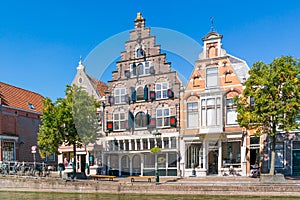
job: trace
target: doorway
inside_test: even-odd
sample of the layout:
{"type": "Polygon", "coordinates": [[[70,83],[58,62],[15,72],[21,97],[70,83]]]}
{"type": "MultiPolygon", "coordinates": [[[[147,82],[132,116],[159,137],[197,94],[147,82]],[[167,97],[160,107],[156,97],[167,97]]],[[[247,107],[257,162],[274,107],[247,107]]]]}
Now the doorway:
{"type": "Polygon", "coordinates": [[[208,154],[208,174],[210,175],[214,174],[218,174],[218,150],[211,150],[208,154]]]}
{"type": "Polygon", "coordinates": [[[81,155],[80,158],[80,172],[85,172],[86,164],[86,155],[81,155]]]}
{"type": "Polygon", "coordinates": [[[293,171],[293,176],[300,176],[300,150],[293,150],[293,163],[292,167],[293,171]]]}

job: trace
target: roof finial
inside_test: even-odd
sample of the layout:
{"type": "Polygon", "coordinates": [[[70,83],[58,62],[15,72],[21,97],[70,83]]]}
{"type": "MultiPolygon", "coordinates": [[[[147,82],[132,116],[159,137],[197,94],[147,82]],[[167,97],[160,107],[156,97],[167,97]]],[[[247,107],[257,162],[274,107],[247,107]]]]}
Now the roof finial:
{"type": "Polygon", "coordinates": [[[80,54],[80,58],[79,65],[82,65],[82,56],[80,54]]]}
{"type": "Polygon", "coordinates": [[[77,69],[83,69],[83,71],[85,67],[84,66],[82,62],[82,57],[80,54],[80,60],[79,60],[77,69]]]}
{"type": "Polygon", "coordinates": [[[214,32],[214,16],[211,16],[210,21],[211,19],[211,32],[214,32]]]}

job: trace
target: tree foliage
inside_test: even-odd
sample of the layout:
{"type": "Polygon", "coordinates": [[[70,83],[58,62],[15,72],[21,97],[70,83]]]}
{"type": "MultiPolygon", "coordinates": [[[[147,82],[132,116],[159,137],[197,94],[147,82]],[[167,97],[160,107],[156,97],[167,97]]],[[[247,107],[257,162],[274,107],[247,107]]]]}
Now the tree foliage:
{"type": "Polygon", "coordinates": [[[263,62],[258,62],[254,63],[250,71],[249,70],[250,77],[244,84],[245,88],[242,95],[234,99],[237,106],[237,110],[238,115],[237,120],[240,126],[250,129],[256,129],[256,134],[268,134],[272,139],[272,149],[270,174],[274,174],[276,134],[277,135],[279,131],[288,131],[296,129],[299,125],[296,119],[299,114],[300,100],[299,94],[300,92],[300,84],[299,77],[300,73],[299,69],[300,65],[298,60],[290,56],[282,56],[282,57],[274,59],[272,63],[268,64],[264,64],[263,62]]]}
{"type": "Polygon", "coordinates": [[[53,153],[58,153],[58,147],[63,144],[66,145],[80,146],[83,144],[94,143],[99,136],[99,129],[98,120],[96,114],[96,103],[93,97],[89,96],[87,93],[76,86],[67,86],[65,93],[65,98],[58,98],[54,103],[48,98],[46,98],[43,103],[44,107],[43,111],[43,115],[41,119],[42,123],[38,135],[38,141],[39,151],[41,155],[50,155],[53,153]]]}

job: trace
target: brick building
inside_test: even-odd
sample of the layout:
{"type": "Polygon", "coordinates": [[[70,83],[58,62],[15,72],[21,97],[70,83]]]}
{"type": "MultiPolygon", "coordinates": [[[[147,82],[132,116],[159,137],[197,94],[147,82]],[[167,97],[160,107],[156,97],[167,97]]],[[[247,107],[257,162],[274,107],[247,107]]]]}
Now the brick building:
{"type": "Polygon", "coordinates": [[[107,135],[105,143],[105,148],[103,158],[103,173],[109,173],[121,176],[126,175],[154,175],[155,167],[157,163],[154,155],[150,153],[150,149],[156,146],[160,147],[162,151],[158,156],[158,166],[160,175],[165,176],[174,176],[179,172],[178,155],[178,141],[179,131],[178,127],[179,117],[179,92],[182,88],[182,84],[178,77],[176,72],[171,69],[171,63],[166,61],[166,55],[160,52],[160,45],[155,44],[155,36],[150,36],[150,28],[145,26],[145,20],[139,12],[134,22],[134,30],[130,31],[130,38],[125,44],[125,51],[121,53],[121,60],[116,63],[117,70],[112,73],[112,79],[108,83],[107,102],[105,110],[105,119],[107,135]]]}
{"type": "MultiPolygon", "coordinates": [[[[33,155],[31,151],[31,146],[37,146],[37,134],[39,130],[39,126],[41,122],[40,118],[42,114],[42,101],[44,97],[34,92],[30,91],[17,87],[1,82],[0,83],[0,161],[33,161],[33,155]]],[[[37,151],[36,156],[36,161],[42,161],[37,151]]],[[[51,161],[56,158],[53,156],[51,161]]]]}
{"type": "Polygon", "coordinates": [[[247,79],[249,67],[246,62],[227,53],[222,47],[222,36],[212,30],[202,40],[204,44],[203,50],[200,54],[183,95],[181,102],[181,139],[180,150],[182,159],[180,164],[184,176],[189,176],[194,175],[199,176],[203,176],[215,174],[221,175],[228,172],[231,166],[242,175],[246,175],[250,160],[246,158],[246,145],[245,132],[235,121],[237,116],[233,102],[233,97],[240,94],[243,89],[242,83],[247,79]]]}

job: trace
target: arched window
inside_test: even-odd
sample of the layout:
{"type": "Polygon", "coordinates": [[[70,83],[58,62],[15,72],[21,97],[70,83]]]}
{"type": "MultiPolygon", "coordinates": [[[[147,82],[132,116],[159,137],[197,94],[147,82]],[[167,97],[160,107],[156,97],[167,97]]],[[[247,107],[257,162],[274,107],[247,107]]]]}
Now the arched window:
{"type": "Polygon", "coordinates": [[[225,83],[231,83],[232,81],[230,77],[231,77],[232,71],[231,70],[227,70],[225,73],[225,83]]]}
{"type": "Polygon", "coordinates": [[[208,51],[209,57],[210,58],[216,57],[217,55],[217,47],[216,49],[213,45],[212,47],[210,47],[208,51]]]}
{"type": "Polygon", "coordinates": [[[142,100],[144,100],[144,87],[140,86],[136,89],[137,101],[142,100]]]}
{"type": "Polygon", "coordinates": [[[144,65],[141,63],[139,63],[137,67],[138,75],[144,75],[144,65]]]}
{"type": "Polygon", "coordinates": [[[135,128],[143,128],[147,127],[147,115],[143,112],[138,112],[135,117],[135,128]]]}
{"type": "Polygon", "coordinates": [[[137,58],[144,57],[145,55],[145,54],[144,50],[140,47],[141,48],[138,48],[136,52],[137,58]]]}

